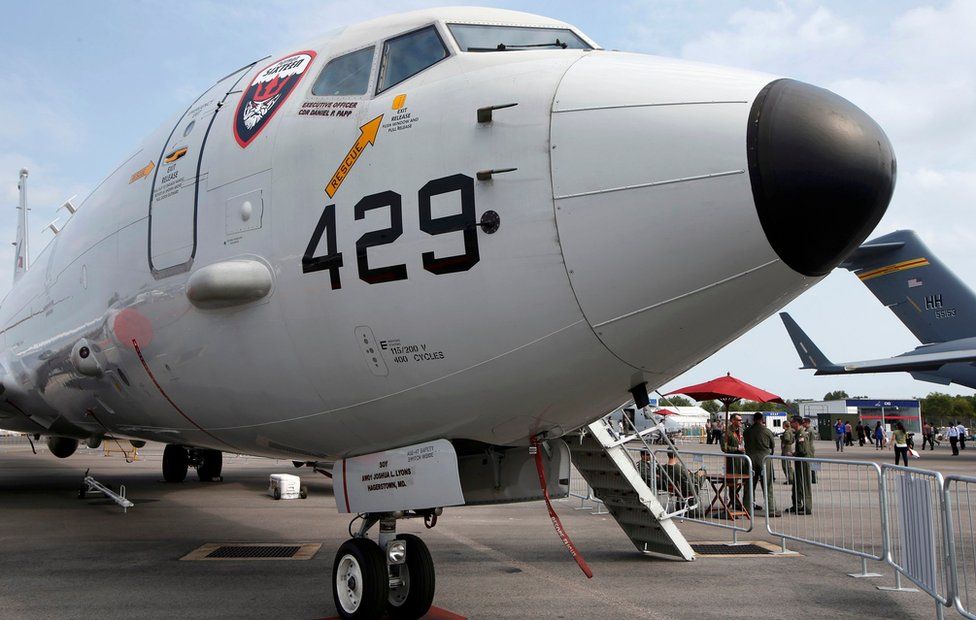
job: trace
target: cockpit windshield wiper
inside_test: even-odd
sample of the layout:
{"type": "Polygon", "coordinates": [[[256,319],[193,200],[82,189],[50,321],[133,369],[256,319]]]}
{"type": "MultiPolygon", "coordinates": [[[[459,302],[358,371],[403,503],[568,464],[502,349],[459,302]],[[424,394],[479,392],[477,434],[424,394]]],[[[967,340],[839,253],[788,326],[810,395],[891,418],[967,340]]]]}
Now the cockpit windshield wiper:
{"type": "Polygon", "coordinates": [[[507,51],[514,50],[520,50],[538,48],[558,47],[564,49],[568,47],[567,43],[561,41],[557,38],[552,42],[536,44],[510,44],[500,43],[494,48],[469,47],[466,51],[477,52],[507,51]]]}

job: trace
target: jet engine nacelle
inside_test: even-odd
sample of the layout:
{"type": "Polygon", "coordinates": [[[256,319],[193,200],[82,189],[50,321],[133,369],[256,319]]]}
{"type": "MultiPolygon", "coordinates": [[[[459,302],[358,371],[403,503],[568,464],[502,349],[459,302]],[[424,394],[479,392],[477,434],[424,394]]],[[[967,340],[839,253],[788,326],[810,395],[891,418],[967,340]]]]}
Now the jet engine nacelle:
{"type": "Polygon", "coordinates": [[[74,454],[77,449],[79,443],[77,439],[72,438],[51,436],[47,438],[47,444],[49,449],[52,454],[59,458],[67,458],[74,454]]]}

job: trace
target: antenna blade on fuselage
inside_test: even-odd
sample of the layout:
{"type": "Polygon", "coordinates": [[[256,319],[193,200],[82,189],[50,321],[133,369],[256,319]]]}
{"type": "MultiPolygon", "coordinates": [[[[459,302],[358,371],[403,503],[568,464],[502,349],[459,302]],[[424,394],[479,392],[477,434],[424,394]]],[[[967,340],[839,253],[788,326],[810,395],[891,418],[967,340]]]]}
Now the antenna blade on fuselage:
{"type": "Polygon", "coordinates": [[[14,258],[14,281],[16,282],[28,269],[29,252],[27,232],[26,182],[28,175],[28,170],[25,168],[20,171],[18,187],[19,192],[18,219],[16,238],[14,242],[15,249],[14,258]]]}

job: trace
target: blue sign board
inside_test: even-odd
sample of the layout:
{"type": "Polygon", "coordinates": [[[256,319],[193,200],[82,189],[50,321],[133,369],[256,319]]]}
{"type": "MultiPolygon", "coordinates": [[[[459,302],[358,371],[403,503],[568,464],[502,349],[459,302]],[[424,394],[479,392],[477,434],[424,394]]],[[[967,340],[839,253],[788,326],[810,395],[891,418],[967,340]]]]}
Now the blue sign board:
{"type": "Polygon", "coordinates": [[[845,405],[856,407],[893,407],[918,408],[921,402],[917,400],[880,400],[858,399],[847,399],[845,405]]]}

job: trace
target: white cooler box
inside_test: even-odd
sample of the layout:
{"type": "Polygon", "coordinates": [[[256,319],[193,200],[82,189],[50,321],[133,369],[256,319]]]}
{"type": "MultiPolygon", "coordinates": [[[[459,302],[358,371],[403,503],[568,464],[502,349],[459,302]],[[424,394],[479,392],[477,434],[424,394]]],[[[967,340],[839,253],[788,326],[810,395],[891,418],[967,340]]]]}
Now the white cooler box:
{"type": "Polygon", "coordinates": [[[271,474],[268,492],[275,500],[282,499],[305,499],[307,496],[307,489],[301,486],[301,480],[299,476],[288,474],[271,474]]]}

